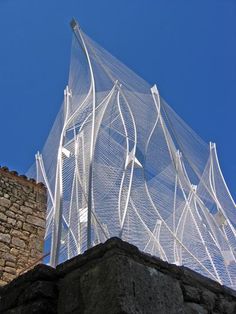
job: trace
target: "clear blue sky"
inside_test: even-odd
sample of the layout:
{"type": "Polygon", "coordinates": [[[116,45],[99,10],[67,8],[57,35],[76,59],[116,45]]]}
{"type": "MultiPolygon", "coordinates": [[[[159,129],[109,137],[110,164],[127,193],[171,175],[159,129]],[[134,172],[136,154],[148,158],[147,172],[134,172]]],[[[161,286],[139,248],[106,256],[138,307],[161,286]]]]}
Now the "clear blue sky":
{"type": "Polygon", "coordinates": [[[68,24],[73,16],[77,18],[82,28],[87,34],[152,84],[156,83],[162,96],[187,123],[207,142],[211,140],[217,143],[218,152],[222,168],[232,194],[236,196],[236,76],[236,0],[121,0],[117,1],[105,0],[0,0],[0,139],[0,165],[6,165],[11,169],[24,174],[33,162],[35,152],[41,149],[63,99],[63,89],[67,83],[72,33],[68,24]]]}

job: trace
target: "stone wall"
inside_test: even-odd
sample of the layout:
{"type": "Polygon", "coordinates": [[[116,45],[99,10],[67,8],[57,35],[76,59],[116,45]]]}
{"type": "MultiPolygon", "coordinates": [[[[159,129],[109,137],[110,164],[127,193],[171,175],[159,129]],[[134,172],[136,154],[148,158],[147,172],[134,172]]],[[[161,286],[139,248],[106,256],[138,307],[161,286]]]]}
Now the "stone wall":
{"type": "Polygon", "coordinates": [[[173,265],[141,252],[134,246],[115,238],[111,238],[105,244],[101,244],[70,260],[60,265],[55,269],[45,265],[38,265],[35,269],[24,274],[0,289],[0,313],[9,314],[47,313],[70,314],[158,314],[236,314],[236,292],[196,273],[185,267],[173,265]]]}
{"type": "Polygon", "coordinates": [[[46,188],[41,184],[36,184],[34,180],[29,180],[24,176],[20,176],[15,172],[11,172],[5,167],[0,168],[0,285],[7,283],[13,279],[22,271],[34,264],[43,255],[43,243],[45,228],[46,200],[46,188]]]}

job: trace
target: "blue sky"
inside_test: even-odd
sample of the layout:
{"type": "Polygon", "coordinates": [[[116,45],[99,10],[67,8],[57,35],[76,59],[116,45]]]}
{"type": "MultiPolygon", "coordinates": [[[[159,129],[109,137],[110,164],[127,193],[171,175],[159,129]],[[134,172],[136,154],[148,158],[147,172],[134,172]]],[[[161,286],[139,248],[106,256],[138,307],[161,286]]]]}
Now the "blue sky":
{"type": "Polygon", "coordinates": [[[62,101],[64,88],[67,83],[72,32],[68,24],[73,16],[77,18],[82,28],[87,34],[149,82],[158,86],[162,96],[187,123],[207,142],[211,140],[217,143],[218,152],[223,172],[234,198],[236,194],[236,147],[235,143],[236,127],[236,0],[121,0],[117,1],[105,0],[20,0],[0,0],[0,132],[1,136],[0,157],[0,165],[5,165],[21,173],[26,172],[34,160],[34,154],[41,149],[62,101]]]}

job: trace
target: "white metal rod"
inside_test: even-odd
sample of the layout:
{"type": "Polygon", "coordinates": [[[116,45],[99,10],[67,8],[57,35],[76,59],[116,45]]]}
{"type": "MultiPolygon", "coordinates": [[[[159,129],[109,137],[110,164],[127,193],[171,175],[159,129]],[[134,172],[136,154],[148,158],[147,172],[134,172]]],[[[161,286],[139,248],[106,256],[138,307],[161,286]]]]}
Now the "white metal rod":
{"type": "Polygon", "coordinates": [[[92,103],[93,109],[91,135],[90,156],[89,174],[88,191],[88,205],[87,238],[87,248],[90,248],[92,243],[91,242],[91,234],[92,230],[91,223],[92,199],[93,173],[93,163],[92,163],[94,151],[94,143],[95,121],[96,99],[95,80],[93,70],[89,54],[82,34],[78,24],[74,19],[71,23],[72,28],[76,37],[78,41],[82,46],[84,52],[88,63],[91,77],[92,95],[92,103]]]}

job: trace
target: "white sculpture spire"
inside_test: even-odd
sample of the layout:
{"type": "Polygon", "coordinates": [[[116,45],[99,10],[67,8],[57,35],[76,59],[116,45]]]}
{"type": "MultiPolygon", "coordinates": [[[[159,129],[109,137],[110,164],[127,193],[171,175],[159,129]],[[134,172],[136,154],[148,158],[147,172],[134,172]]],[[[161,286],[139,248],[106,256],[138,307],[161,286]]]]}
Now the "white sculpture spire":
{"type": "Polygon", "coordinates": [[[160,96],[156,86],[151,86],[88,37],[74,20],[72,26],[74,35],[72,49],[69,79],[64,101],[41,154],[37,153],[37,179],[44,182],[48,189],[47,238],[51,245],[51,262],[53,266],[84,251],[88,247],[104,241],[111,236],[117,236],[138,246],[141,250],[156,255],[169,262],[187,266],[223,284],[236,288],[236,261],[235,257],[236,243],[235,231],[236,219],[236,206],[223,177],[214,144],[207,145],[173,110],[160,96]]]}

